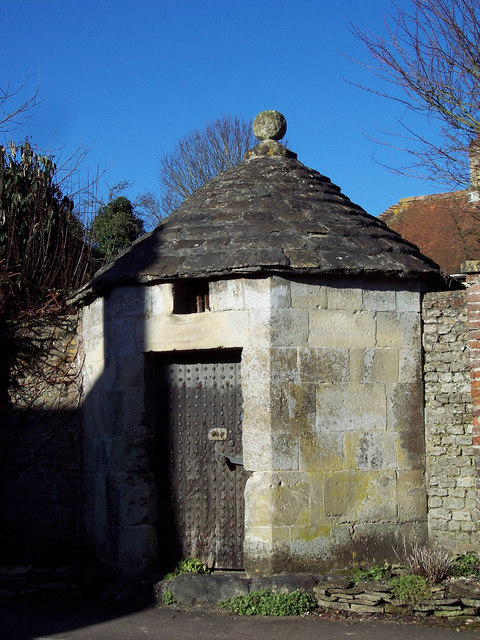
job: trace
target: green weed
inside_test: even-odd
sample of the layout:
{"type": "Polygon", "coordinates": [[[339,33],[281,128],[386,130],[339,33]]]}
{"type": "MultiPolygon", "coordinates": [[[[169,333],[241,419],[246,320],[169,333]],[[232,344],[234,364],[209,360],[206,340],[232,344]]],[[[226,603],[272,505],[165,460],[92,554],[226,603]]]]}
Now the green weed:
{"type": "Polygon", "coordinates": [[[239,596],[220,602],[218,606],[238,615],[286,616],[295,615],[301,615],[306,613],[315,607],[316,603],[313,597],[307,594],[297,591],[287,594],[280,594],[274,593],[269,589],[262,590],[239,596]]]}
{"type": "Polygon", "coordinates": [[[410,607],[422,600],[430,598],[432,594],[431,588],[429,583],[423,576],[408,574],[391,580],[390,585],[395,596],[403,603],[410,607]]]}
{"type": "Polygon", "coordinates": [[[377,565],[372,567],[368,569],[364,569],[360,567],[357,567],[352,570],[351,577],[354,582],[369,581],[376,581],[390,579],[392,576],[391,567],[387,562],[383,566],[377,565]]]}
{"type": "Polygon", "coordinates": [[[210,572],[207,566],[199,560],[195,558],[185,558],[187,559],[182,559],[172,571],[165,575],[165,579],[170,581],[180,575],[191,573],[203,574],[207,574],[210,572]]]}
{"type": "Polygon", "coordinates": [[[451,576],[458,577],[468,577],[473,576],[480,577],[480,561],[477,555],[472,552],[459,555],[452,560],[449,572],[451,576]]]}
{"type": "Polygon", "coordinates": [[[162,599],[163,604],[168,605],[176,603],[177,601],[171,589],[167,589],[163,592],[162,599]]]}

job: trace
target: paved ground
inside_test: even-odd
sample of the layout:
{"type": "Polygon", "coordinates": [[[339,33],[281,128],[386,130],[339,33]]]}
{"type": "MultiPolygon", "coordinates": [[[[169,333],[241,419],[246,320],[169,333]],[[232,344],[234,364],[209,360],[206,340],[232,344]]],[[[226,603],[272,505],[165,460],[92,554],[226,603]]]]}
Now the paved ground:
{"type": "Polygon", "coordinates": [[[422,640],[480,639],[480,629],[462,628],[458,631],[454,628],[441,628],[395,621],[373,620],[333,620],[311,615],[304,617],[278,618],[238,617],[222,614],[180,610],[176,606],[135,610],[95,605],[74,604],[44,605],[3,600],[0,604],[0,640],[190,640],[257,640],[351,640],[367,638],[373,640],[422,640]]]}

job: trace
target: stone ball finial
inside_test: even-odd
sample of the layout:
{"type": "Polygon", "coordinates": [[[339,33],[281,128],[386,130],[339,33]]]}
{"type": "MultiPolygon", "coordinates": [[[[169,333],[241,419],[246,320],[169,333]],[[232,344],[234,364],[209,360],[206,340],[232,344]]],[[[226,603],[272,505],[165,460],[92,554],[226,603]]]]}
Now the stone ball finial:
{"type": "Polygon", "coordinates": [[[278,140],[284,137],[287,129],[287,125],[285,117],[280,112],[273,110],[267,110],[259,113],[255,118],[253,124],[253,132],[256,138],[261,141],[272,140],[278,140]]]}

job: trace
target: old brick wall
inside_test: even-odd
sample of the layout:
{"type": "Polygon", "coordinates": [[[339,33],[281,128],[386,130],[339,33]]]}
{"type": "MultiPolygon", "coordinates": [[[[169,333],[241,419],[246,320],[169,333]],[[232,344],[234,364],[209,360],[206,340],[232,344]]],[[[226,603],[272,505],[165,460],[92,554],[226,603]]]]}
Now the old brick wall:
{"type": "Polygon", "coordinates": [[[470,356],[467,325],[467,290],[425,294],[423,303],[425,395],[426,463],[429,532],[431,542],[437,543],[453,554],[478,549],[478,521],[476,505],[475,464],[472,435],[472,409],[470,375],[470,356]]]}
{"type": "Polygon", "coordinates": [[[79,425],[77,410],[80,382],[77,365],[76,318],[71,317],[20,323],[4,328],[1,338],[3,361],[5,366],[2,381],[0,413],[0,562],[7,564],[26,562],[40,563],[65,562],[75,554],[79,545],[80,470],[79,425]]]}

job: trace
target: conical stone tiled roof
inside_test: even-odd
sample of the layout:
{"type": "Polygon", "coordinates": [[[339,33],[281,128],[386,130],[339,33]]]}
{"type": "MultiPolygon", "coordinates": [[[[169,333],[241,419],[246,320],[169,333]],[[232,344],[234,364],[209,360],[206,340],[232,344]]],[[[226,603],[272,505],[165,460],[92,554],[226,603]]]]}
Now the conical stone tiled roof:
{"type": "Polygon", "coordinates": [[[244,162],[213,179],[184,201],[182,205],[154,230],[137,240],[111,264],[99,271],[91,282],[78,292],[76,299],[95,297],[116,285],[164,281],[179,278],[211,278],[263,273],[311,275],[377,276],[428,281],[432,288],[446,288],[447,284],[435,263],[420,253],[417,247],[404,240],[381,221],[354,204],[326,177],[300,163],[294,154],[272,140],[267,140],[246,155],[244,162]]]}

